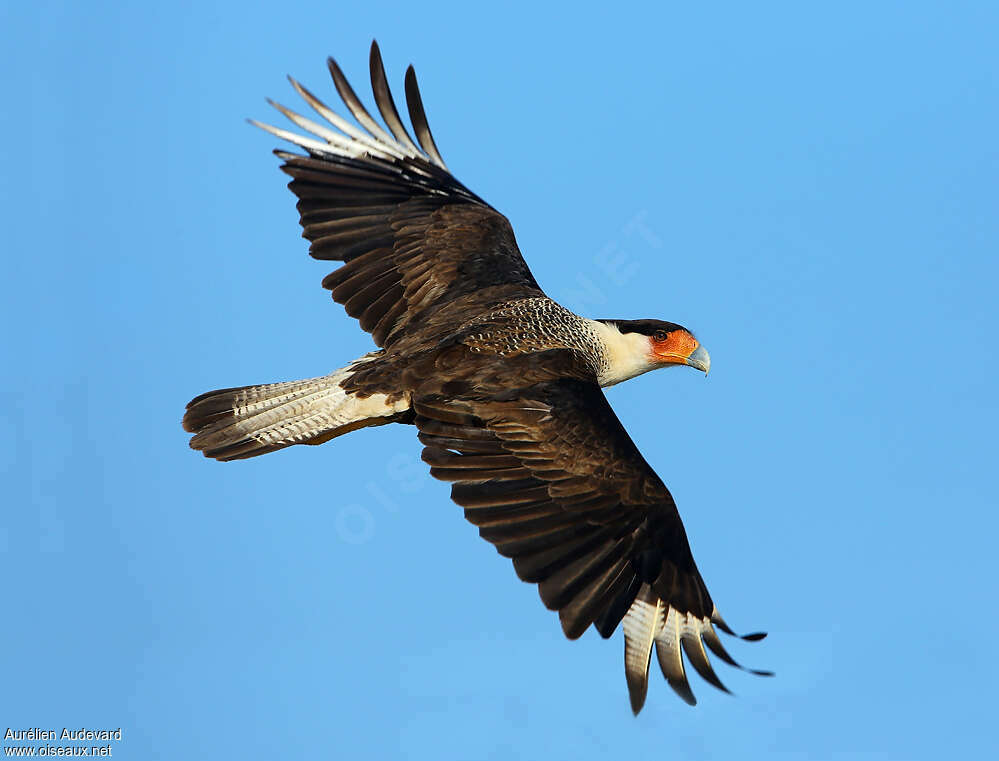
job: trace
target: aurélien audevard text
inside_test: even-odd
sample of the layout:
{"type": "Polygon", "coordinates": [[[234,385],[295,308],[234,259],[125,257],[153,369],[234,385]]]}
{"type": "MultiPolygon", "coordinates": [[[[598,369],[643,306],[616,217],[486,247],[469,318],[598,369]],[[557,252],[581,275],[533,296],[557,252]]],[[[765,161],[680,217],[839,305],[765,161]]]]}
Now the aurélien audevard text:
{"type": "Polygon", "coordinates": [[[121,728],[111,729],[91,729],[81,728],[77,729],[63,728],[59,731],[35,727],[26,729],[13,729],[8,727],[4,735],[5,740],[35,741],[44,740],[66,740],[79,742],[84,741],[98,741],[105,740],[122,741],[122,732],[121,728]]]}
{"type": "Polygon", "coordinates": [[[111,757],[113,744],[121,742],[123,734],[121,728],[107,729],[70,728],[64,727],[59,730],[36,727],[17,729],[7,727],[3,737],[3,752],[5,756],[72,756],[111,757]],[[25,743],[20,745],[10,745],[10,741],[25,743]],[[35,744],[46,740],[44,746],[35,744]],[[59,743],[55,745],[51,741],[59,743]]]}

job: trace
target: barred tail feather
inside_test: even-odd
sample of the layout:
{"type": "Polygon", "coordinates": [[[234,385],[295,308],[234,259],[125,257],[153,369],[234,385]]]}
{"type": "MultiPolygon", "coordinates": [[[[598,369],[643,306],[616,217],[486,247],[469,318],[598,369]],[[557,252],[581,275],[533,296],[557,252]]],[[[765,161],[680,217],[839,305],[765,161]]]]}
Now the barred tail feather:
{"type": "Polygon", "coordinates": [[[183,419],[183,429],[194,434],[189,445],[209,457],[224,461],[253,457],[296,444],[319,444],[358,428],[392,422],[410,408],[408,399],[391,400],[385,393],[360,397],[345,390],[341,384],[353,373],[353,364],[326,376],[303,380],[215,390],[198,396],[189,403],[183,419]]]}

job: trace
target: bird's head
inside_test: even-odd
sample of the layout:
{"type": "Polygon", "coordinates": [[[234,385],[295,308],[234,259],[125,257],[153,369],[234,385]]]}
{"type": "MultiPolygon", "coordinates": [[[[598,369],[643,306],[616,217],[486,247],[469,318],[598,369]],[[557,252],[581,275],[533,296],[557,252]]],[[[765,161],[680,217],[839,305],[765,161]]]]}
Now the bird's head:
{"type": "Polygon", "coordinates": [[[709,354],[688,329],[675,323],[657,320],[648,320],[617,321],[618,330],[623,334],[633,333],[646,337],[647,350],[650,358],[657,366],[687,365],[708,373],[710,366],[709,354]]]}
{"type": "Polygon", "coordinates": [[[600,320],[608,353],[608,366],[600,378],[601,384],[606,387],[651,370],[678,365],[687,365],[708,373],[710,366],[710,356],[688,329],[675,323],[651,319],[637,320],[600,320]]]}

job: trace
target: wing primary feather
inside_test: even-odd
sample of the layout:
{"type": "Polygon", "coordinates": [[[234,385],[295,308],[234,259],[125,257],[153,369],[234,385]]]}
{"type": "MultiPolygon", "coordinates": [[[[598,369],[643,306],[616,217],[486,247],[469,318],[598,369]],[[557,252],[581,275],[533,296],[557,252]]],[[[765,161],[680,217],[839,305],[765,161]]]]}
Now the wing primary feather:
{"type": "Polygon", "coordinates": [[[321,155],[327,157],[335,157],[336,155],[329,144],[320,142],[274,126],[251,119],[247,119],[248,123],[265,131],[281,139],[299,146],[305,149],[311,153],[321,155]]]}
{"type": "Polygon", "coordinates": [[[728,635],[747,641],[759,641],[767,637],[767,632],[756,632],[743,635],[737,634],[724,620],[718,610],[715,607],[710,618],[711,622],[728,635]]]}
{"type": "Polygon", "coordinates": [[[399,143],[381,127],[370,115],[354,91],[335,60],[331,57],[326,60],[337,91],[345,104],[360,124],[374,137],[380,142],[384,142],[397,148],[404,154],[411,157],[417,155],[399,143]]]}
{"type": "MultiPolygon", "coordinates": [[[[331,145],[340,149],[350,157],[357,157],[364,154],[365,150],[347,137],[337,133],[297,113],[277,102],[267,97],[267,102],[297,126],[325,140],[331,145]]],[[[387,156],[390,154],[379,148],[379,155],[387,156]]]]}
{"type": "Polygon", "coordinates": [[[415,153],[419,154],[419,149],[409,136],[400,118],[388,84],[380,51],[376,41],[373,41],[370,49],[369,65],[373,92],[376,104],[386,124],[399,142],[411,149],[415,153]]]}
{"type": "Polygon", "coordinates": [[[667,681],[676,693],[686,702],[690,705],[696,705],[696,698],[691,689],[685,673],[681,651],[679,627],[679,616],[671,606],[656,636],[656,656],[663,674],[667,681]]]}
{"type": "Polygon", "coordinates": [[[762,676],[774,676],[774,672],[766,670],[760,670],[747,668],[736,661],[727,651],[712,626],[708,623],[701,631],[703,641],[716,656],[726,663],[734,667],[755,675],[762,676]]]}
{"type": "Polygon", "coordinates": [[[652,648],[655,641],[656,630],[661,619],[662,604],[658,597],[652,595],[647,585],[643,585],[641,590],[622,620],[625,645],[625,672],[632,712],[637,716],[645,702],[648,686],[648,677],[652,648]]]}
{"type": "Polygon", "coordinates": [[[701,677],[721,691],[731,694],[730,690],[722,683],[712,667],[705,651],[701,636],[701,630],[706,622],[700,621],[690,614],[685,614],[680,631],[680,643],[690,662],[701,677]]]}
{"type": "Polygon", "coordinates": [[[289,81],[293,87],[314,111],[344,133],[369,149],[377,153],[388,153],[397,158],[404,158],[405,154],[397,150],[392,144],[380,143],[336,113],[300,83],[292,77],[288,76],[289,81]]]}
{"type": "Polygon", "coordinates": [[[449,171],[435,143],[425,112],[414,68],[411,64],[407,69],[405,77],[405,91],[408,109],[415,134],[421,146],[431,160],[445,171],[449,171]]]}

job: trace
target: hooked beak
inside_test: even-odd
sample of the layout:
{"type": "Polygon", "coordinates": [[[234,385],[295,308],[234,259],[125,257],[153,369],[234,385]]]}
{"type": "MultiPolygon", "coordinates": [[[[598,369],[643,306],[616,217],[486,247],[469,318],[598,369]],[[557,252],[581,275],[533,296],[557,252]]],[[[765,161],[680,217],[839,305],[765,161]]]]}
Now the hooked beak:
{"type": "Polygon", "coordinates": [[[703,346],[699,345],[686,359],[684,363],[690,366],[702,371],[707,375],[709,371],[711,362],[709,354],[703,346]]]}
{"type": "Polygon", "coordinates": [[[653,354],[656,361],[661,364],[674,365],[684,364],[702,371],[707,374],[710,367],[710,356],[704,347],[687,331],[683,329],[671,331],[665,340],[653,341],[653,354]]]}

